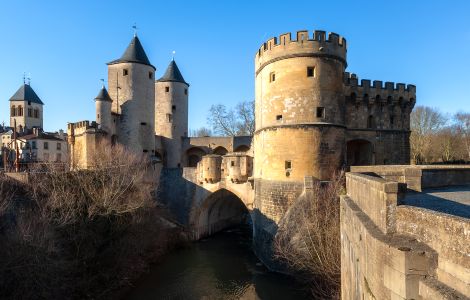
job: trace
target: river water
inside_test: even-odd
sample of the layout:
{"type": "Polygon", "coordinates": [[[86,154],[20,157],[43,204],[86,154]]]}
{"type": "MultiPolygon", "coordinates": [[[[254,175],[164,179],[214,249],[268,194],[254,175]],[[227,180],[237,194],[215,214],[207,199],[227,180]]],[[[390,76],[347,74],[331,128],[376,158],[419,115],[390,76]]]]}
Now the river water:
{"type": "Polygon", "coordinates": [[[162,299],[182,299],[186,300],[201,299],[266,299],[272,300],[279,299],[285,300],[292,299],[310,299],[309,295],[304,286],[289,277],[276,273],[269,272],[259,261],[251,249],[251,236],[244,227],[224,231],[201,241],[192,244],[187,248],[178,250],[165,256],[160,263],[153,266],[149,272],[136,285],[125,298],[129,300],[162,299]]]}

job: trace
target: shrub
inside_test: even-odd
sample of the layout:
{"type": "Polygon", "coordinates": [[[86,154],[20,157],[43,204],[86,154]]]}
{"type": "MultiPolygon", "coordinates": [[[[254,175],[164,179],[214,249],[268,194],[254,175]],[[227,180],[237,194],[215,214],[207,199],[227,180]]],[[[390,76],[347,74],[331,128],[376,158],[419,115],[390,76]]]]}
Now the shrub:
{"type": "Polygon", "coordinates": [[[331,181],[325,184],[319,182],[314,185],[313,198],[303,195],[294,202],[280,226],[274,244],[276,256],[282,261],[294,272],[298,274],[309,283],[313,295],[317,298],[339,298],[341,273],[340,252],[340,216],[339,195],[344,193],[344,173],[334,175],[331,181]]]}

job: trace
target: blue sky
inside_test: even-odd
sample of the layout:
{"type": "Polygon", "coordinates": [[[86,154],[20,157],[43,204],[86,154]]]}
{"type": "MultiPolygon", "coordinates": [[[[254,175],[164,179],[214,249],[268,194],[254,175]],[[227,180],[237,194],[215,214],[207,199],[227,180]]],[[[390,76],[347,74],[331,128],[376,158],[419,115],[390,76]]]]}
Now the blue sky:
{"type": "Polygon", "coordinates": [[[332,31],[346,37],[348,44],[348,71],[356,73],[360,78],[417,84],[417,104],[436,107],[447,113],[463,110],[470,111],[470,7],[470,1],[221,1],[30,1],[0,1],[0,120],[8,124],[8,100],[22,83],[23,72],[31,73],[31,85],[45,103],[45,129],[50,131],[65,128],[67,122],[94,119],[94,98],[99,91],[101,78],[107,78],[107,68],[105,63],[120,57],[132,38],[132,25],[136,22],[139,29],[138,34],[150,60],[157,68],[157,76],[161,76],[171,59],[171,52],[176,50],[176,60],[185,78],[190,84],[190,128],[194,129],[206,125],[207,112],[211,104],[222,103],[233,107],[237,102],[254,99],[254,55],[259,46],[272,36],[304,29],[332,31]]]}

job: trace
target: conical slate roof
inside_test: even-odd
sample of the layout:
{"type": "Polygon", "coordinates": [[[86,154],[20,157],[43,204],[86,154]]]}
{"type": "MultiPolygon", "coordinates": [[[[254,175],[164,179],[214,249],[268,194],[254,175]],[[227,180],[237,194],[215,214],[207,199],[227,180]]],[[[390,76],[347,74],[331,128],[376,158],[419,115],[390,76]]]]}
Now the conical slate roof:
{"type": "Polygon", "coordinates": [[[148,58],[138,37],[134,36],[126,50],[120,59],[115,60],[107,64],[113,64],[126,62],[135,63],[139,63],[151,66],[155,69],[155,68],[150,62],[148,58]]]}
{"type": "Polygon", "coordinates": [[[107,101],[112,102],[112,101],[105,87],[103,86],[99,93],[95,98],[96,101],[107,101]]]}
{"type": "Polygon", "coordinates": [[[17,91],[10,99],[10,101],[30,101],[30,102],[39,104],[44,105],[44,104],[35,92],[31,87],[30,85],[25,83],[20,87],[17,91]]]}
{"type": "Polygon", "coordinates": [[[156,81],[161,82],[169,82],[167,81],[176,82],[180,82],[189,85],[184,79],[179,69],[174,60],[172,60],[169,65],[165,73],[161,78],[156,81]]]}

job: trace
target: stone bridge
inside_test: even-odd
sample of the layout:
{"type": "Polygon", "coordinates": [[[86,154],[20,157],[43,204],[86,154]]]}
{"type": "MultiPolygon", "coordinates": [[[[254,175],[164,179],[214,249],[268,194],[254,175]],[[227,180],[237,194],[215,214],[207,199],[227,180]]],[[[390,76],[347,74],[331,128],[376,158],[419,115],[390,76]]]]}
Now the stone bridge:
{"type": "Polygon", "coordinates": [[[242,223],[251,223],[251,216],[254,200],[254,186],[251,178],[253,163],[253,158],[245,153],[229,153],[223,156],[212,154],[203,156],[197,167],[189,167],[183,168],[182,172],[178,169],[166,169],[162,170],[160,185],[158,191],[158,198],[169,207],[172,212],[177,215],[178,221],[187,226],[193,231],[193,238],[198,239],[212,234],[230,226],[242,223]]]}

